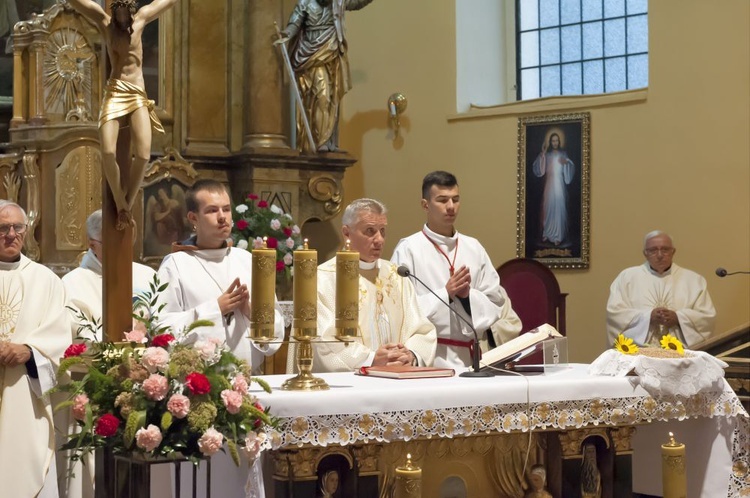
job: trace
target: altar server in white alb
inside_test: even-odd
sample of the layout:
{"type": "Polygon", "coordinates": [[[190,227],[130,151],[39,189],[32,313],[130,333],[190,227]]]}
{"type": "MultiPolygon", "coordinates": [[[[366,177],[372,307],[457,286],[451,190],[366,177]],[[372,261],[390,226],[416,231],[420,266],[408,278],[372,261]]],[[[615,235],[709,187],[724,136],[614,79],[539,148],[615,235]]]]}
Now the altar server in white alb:
{"type": "MultiPolygon", "coordinates": [[[[207,340],[211,338],[223,340],[237,357],[251,363],[254,372],[259,374],[264,356],[273,354],[279,347],[279,343],[263,346],[250,341],[250,306],[251,298],[249,288],[252,276],[252,256],[247,250],[232,247],[229,239],[233,223],[230,197],[224,184],[211,180],[200,180],[186,192],[187,218],[194,225],[195,235],[183,242],[173,246],[174,252],[164,258],[158,272],[159,281],[169,285],[160,298],[166,305],[160,316],[161,324],[172,326],[177,333],[197,320],[208,320],[214,322],[214,327],[200,327],[191,332],[188,341],[207,340]]],[[[284,332],[283,318],[277,303],[274,328],[276,338],[281,342],[284,332]]]]}
{"type": "Polygon", "coordinates": [[[672,263],[676,250],[670,235],[658,230],[645,235],[643,253],[647,261],[641,265],[623,270],[612,283],[607,306],[607,320],[608,340],[611,345],[621,333],[642,345],[658,345],[662,336],[667,334],[675,336],[687,347],[709,338],[714,329],[716,312],[709,294],[705,277],[672,263]]]}
{"type": "MultiPolygon", "coordinates": [[[[375,199],[359,199],[347,206],[342,218],[342,235],[351,243],[351,250],[359,252],[360,261],[359,294],[359,331],[361,337],[346,346],[342,343],[330,342],[315,344],[313,369],[319,372],[352,371],[364,366],[406,365],[431,366],[435,355],[436,341],[435,328],[420,311],[412,283],[398,275],[396,265],[380,258],[385,240],[387,218],[385,206],[375,199]]],[[[318,333],[324,340],[335,341],[336,257],[318,266],[318,333]]]]}
{"type": "Polygon", "coordinates": [[[434,171],[423,178],[421,204],[427,215],[427,221],[422,230],[400,241],[396,247],[392,259],[394,263],[405,266],[448,304],[451,310],[420,283],[415,284],[421,309],[436,327],[438,340],[435,366],[457,368],[471,365],[473,350],[473,331],[455,314],[459,314],[473,325],[482,341],[489,329],[497,346],[517,336],[522,327],[521,321],[513,310],[509,298],[500,284],[499,277],[486,251],[476,239],[459,233],[454,226],[459,212],[460,202],[458,182],[453,174],[443,171],[434,171]]]}
{"type": "Polygon", "coordinates": [[[58,498],[58,491],[55,464],[55,440],[51,405],[44,393],[56,385],[56,371],[59,361],[70,342],[70,327],[65,306],[65,292],[61,280],[49,269],[28,259],[21,253],[28,226],[28,219],[23,209],[12,201],[0,200],[0,307],[3,311],[0,318],[0,495],[10,497],[58,498]]]}
{"type": "MultiPolygon", "coordinates": [[[[96,323],[101,324],[102,316],[102,259],[103,253],[102,230],[102,211],[99,209],[90,214],[86,221],[86,227],[89,249],[84,255],[79,266],[62,277],[68,301],[68,310],[70,317],[71,341],[81,338],[92,340],[102,340],[101,328],[94,331],[82,326],[87,322],[93,327],[96,323]]],[[[94,460],[92,454],[84,466],[80,461],[74,462],[69,459],[69,452],[57,452],[57,465],[61,498],[94,497],[94,460]]],[[[156,273],[152,268],[133,261],[132,270],[133,296],[146,292],[156,273]]],[[[72,416],[70,410],[60,410],[53,414],[58,437],[57,446],[61,446],[67,439],[68,431],[77,430],[78,426],[72,416]]],[[[61,394],[53,397],[54,404],[64,401],[66,397],[61,394]]]]}

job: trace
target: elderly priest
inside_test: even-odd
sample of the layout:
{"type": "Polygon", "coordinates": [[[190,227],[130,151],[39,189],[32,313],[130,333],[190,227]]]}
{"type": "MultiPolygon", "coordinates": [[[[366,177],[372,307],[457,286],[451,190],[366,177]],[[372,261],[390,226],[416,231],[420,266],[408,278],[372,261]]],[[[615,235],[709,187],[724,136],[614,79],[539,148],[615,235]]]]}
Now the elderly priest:
{"type": "Polygon", "coordinates": [[[56,480],[53,423],[51,405],[44,393],[56,384],[55,373],[58,363],[70,341],[68,318],[65,308],[65,293],[61,280],[46,267],[31,261],[21,253],[28,226],[28,216],[18,204],[0,199],[0,310],[0,429],[0,484],[2,497],[58,497],[56,480]]]}
{"type": "MultiPolygon", "coordinates": [[[[385,206],[375,199],[359,199],[351,203],[346,209],[342,218],[342,233],[350,242],[352,251],[359,251],[359,295],[353,297],[359,301],[359,318],[357,338],[346,346],[342,343],[326,342],[314,346],[314,371],[352,371],[362,366],[407,365],[431,366],[434,360],[436,345],[436,335],[434,327],[419,310],[413,285],[410,281],[398,275],[396,265],[380,258],[385,239],[387,219],[385,206]]],[[[318,266],[318,331],[324,340],[333,341],[336,333],[335,314],[336,284],[336,257],[318,266]]]]}

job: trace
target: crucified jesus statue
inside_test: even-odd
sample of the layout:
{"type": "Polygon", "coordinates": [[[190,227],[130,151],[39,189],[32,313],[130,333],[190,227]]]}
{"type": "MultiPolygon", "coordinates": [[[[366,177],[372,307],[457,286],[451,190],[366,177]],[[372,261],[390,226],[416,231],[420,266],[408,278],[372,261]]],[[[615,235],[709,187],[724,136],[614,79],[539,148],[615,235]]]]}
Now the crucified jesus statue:
{"type": "Polygon", "coordinates": [[[154,20],[163,12],[174,5],[178,0],[155,0],[139,9],[135,0],[112,0],[110,7],[111,16],[94,0],[68,0],[71,6],[98,28],[104,38],[111,66],[111,72],[105,89],[99,117],[99,130],[104,174],[112,193],[117,212],[116,229],[121,230],[133,225],[132,208],[150,158],[152,128],[158,132],[165,132],[154,110],[154,101],[147,98],[142,68],[143,53],[142,36],[145,25],[154,20]]]}

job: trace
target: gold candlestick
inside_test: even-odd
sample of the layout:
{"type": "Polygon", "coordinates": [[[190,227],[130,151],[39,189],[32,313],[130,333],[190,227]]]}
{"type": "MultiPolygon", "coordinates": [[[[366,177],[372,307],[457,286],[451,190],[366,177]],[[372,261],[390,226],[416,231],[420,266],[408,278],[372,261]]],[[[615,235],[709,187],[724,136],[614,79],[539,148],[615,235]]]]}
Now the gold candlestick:
{"type": "Polygon", "coordinates": [[[669,432],[669,441],[661,446],[662,456],[662,466],[663,498],[686,498],[687,494],[687,482],[685,460],[685,445],[675,441],[673,433],[669,432]]]}
{"type": "Polygon", "coordinates": [[[347,239],[344,249],[336,253],[336,289],[335,306],[336,338],[341,341],[350,342],[357,336],[359,308],[359,252],[351,251],[350,242],[347,239]]]}
{"type": "Polygon", "coordinates": [[[411,461],[411,455],[407,453],[407,460],[406,465],[395,469],[395,482],[393,498],[422,498],[421,487],[422,472],[421,468],[414,466],[411,461]]]}
{"type": "Polygon", "coordinates": [[[294,271],[293,290],[294,312],[291,336],[298,342],[289,346],[295,348],[295,354],[298,371],[298,375],[287,380],[283,383],[281,390],[325,390],[329,388],[325,381],[312,375],[313,356],[311,341],[318,337],[317,330],[317,251],[308,249],[308,239],[305,239],[303,249],[294,251],[294,271]]]}
{"type": "Polygon", "coordinates": [[[251,312],[250,327],[251,339],[258,342],[270,342],[275,340],[274,327],[275,310],[274,306],[275,300],[276,250],[267,248],[266,243],[266,238],[264,237],[263,247],[252,251],[251,312]]]}

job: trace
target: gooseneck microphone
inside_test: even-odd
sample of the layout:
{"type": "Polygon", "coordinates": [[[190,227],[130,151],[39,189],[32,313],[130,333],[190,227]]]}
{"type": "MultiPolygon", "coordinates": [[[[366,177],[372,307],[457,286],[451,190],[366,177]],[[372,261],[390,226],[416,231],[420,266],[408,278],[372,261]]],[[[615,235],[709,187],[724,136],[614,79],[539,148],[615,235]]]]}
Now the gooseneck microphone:
{"type": "Polygon", "coordinates": [[[397,269],[398,275],[402,277],[409,277],[413,278],[423,286],[453,313],[457,317],[465,323],[472,330],[474,337],[474,353],[472,356],[472,370],[463,372],[458,376],[465,377],[491,377],[495,375],[489,371],[480,371],[479,362],[480,351],[480,346],[477,332],[474,326],[465,318],[455,310],[433,290],[419,278],[415,275],[404,265],[400,265],[397,269]]]}
{"type": "Polygon", "coordinates": [[[727,270],[721,267],[718,267],[715,272],[717,276],[722,277],[722,278],[729,275],[742,274],[750,274],[750,271],[745,271],[727,272],[727,270]]]}

